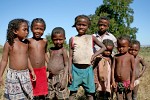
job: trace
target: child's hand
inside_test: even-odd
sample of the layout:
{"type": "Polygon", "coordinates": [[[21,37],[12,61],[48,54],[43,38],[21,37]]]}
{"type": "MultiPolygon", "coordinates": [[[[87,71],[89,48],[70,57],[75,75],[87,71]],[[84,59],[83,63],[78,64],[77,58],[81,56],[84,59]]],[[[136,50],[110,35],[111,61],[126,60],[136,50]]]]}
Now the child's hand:
{"type": "Polygon", "coordinates": [[[65,89],[66,85],[67,79],[63,79],[61,82],[61,90],[60,88],[61,91],[65,89]]]}
{"type": "Polygon", "coordinates": [[[117,88],[117,85],[114,81],[112,84],[113,88],[117,88]]]}
{"type": "Polygon", "coordinates": [[[91,61],[92,65],[95,59],[95,56],[93,54],[91,58],[91,61]]]}
{"type": "Polygon", "coordinates": [[[95,83],[95,87],[97,91],[98,88],[98,83],[95,83]]]}
{"type": "Polygon", "coordinates": [[[36,81],[36,76],[33,70],[31,73],[32,77],[32,81],[36,81]]]}
{"type": "Polygon", "coordinates": [[[130,85],[130,90],[133,90],[134,88],[134,84],[132,82],[130,85]]]}
{"type": "Polygon", "coordinates": [[[68,78],[69,84],[72,84],[73,79],[72,78],[72,74],[69,74],[68,78]]]}

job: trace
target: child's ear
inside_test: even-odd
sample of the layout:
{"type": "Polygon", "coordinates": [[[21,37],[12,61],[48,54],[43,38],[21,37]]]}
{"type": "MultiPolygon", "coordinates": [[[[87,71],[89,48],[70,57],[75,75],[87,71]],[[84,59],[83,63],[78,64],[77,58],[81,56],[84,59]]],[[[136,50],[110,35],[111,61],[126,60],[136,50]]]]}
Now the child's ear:
{"type": "Polygon", "coordinates": [[[12,33],[17,34],[17,31],[15,30],[12,31],[14,32],[12,33]]]}

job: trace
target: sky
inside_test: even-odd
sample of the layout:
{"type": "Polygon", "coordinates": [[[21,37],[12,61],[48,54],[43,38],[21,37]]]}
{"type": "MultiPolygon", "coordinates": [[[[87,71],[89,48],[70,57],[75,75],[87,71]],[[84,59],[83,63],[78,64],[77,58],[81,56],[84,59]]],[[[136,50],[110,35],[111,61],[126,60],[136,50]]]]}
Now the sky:
{"type": "MultiPolygon", "coordinates": [[[[9,21],[10,21],[15,18],[23,18],[29,21],[30,22],[35,18],[42,18],[45,20],[46,24],[46,29],[42,37],[45,38],[45,35],[49,35],[54,27],[63,27],[65,30],[66,34],[66,38],[67,44],[70,37],[77,35],[76,29],[72,27],[73,26],[75,17],[82,14],[88,15],[96,13],[95,12],[96,8],[103,4],[103,0],[1,0],[0,3],[0,45],[4,45],[4,44],[6,40],[6,33],[9,21]]],[[[149,3],[150,5],[150,0],[134,0],[132,4],[130,6],[133,10],[134,12],[133,17],[134,15],[134,20],[132,24],[131,23],[131,27],[136,27],[138,28],[138,32],[136,33],[137,38],[141,43],[141,45],[150,45],[150,36],[149,32],[150,27],[149,22],[150,24],[150,14],[149,12],[150,8],[149,3]]],[[[29,37],[29,38],[33,36],[30,30],[29,37]]]]}

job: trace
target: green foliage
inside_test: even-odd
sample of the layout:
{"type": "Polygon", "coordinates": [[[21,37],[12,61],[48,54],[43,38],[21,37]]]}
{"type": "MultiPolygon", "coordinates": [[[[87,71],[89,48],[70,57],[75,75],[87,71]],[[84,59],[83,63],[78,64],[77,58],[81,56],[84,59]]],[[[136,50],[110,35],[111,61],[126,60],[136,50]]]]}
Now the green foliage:
{"type": "Polygon", "coordinates": [[[88,16],[91,18],[91,25],[90,29],[89,34],[92,34],[98,31],[98,28],[97,23],[100,17],[103,16],[107,16],[110,20],[110,26],[108,31],[115,35],[117,37],[121,35],[125,35],[123,34],[129,35],[132,37],[130,38],[136,39],[136,35],[135,33],[139,30],[135,27],[131,28],[130,26],[134,19],[133,16],[134,12],[133,9],[131,9],[129,5],[134,1],[132,0],[103,0],[103,5],[102,5],[98,7],[97,8],[95,12],[95,14],[91,15],[88,16]]]}

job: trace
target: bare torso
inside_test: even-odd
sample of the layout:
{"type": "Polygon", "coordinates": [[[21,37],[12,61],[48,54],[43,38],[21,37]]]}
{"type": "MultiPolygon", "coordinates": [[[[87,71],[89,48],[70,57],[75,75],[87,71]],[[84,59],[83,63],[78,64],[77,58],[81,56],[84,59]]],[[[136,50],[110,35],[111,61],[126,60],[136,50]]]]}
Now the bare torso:
{"type": "Polygon", "coordinates": [[[18,41],[14,41],[14,42],[13,46],[9,46],[9,66],[11,69],[18,70],[23,70],[28,68],[28,43],[26,43],[18,41]]]}
{"type": "Polygon", "coordinates": [[[115,71],[114,69],[115,73],[114,71],[115,75],[114,73],[115,79],[117,81],[124,81],[131,80],[132,73],[131,75],[132,71],[132,69],[133,63],[131,58],[133,58],[133,56],[127,53],[128,54],[120,55],[116,55],[115,58],[115,71]]]}
{"type": "Polygon", "coordinates": [[[32,38],[30,38],[29,41],[29,56],[31,63],[32,67],[35,68],[40,68],[44,66],[45,66],[45,57],[46,51],[47,41],[44,39],[36,40],[32,38]]]}
{"type": "Polygon", "coordinates": [[[50,54],[49,62],[48,65],[48,69],[51,73],[55,75],[56,74],[57,74],[62,70],[63,70],[65,66],[64,62],[64,58],[63,53],[64,55],[63,50],[65,48],[56,50],[52,48],[51,48],[49,52],[50,54]]]}

